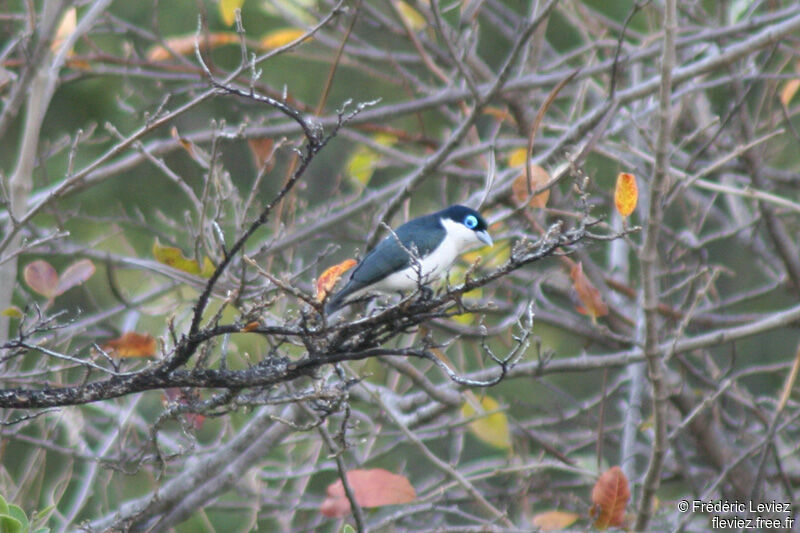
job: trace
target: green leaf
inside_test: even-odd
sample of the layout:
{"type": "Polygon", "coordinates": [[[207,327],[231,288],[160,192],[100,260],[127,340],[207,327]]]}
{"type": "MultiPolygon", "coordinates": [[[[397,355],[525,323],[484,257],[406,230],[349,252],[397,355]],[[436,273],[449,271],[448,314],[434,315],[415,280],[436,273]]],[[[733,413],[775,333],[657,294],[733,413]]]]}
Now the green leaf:
{"type": "Polygon", "coordinates": [[[8,506],[9,508],[9,515],[17,520],[21,523],[22,527],[22,531],[28,532],[30,528],[30,524],[26,514],[22,508],[16,505],[12,504],[8,506]]]}
{"type": "Polygon", "coordinates": [[[24,531],[22,522],[12,516],[5,514],[0,514],[0,533],[23,533],[24,531]]]}

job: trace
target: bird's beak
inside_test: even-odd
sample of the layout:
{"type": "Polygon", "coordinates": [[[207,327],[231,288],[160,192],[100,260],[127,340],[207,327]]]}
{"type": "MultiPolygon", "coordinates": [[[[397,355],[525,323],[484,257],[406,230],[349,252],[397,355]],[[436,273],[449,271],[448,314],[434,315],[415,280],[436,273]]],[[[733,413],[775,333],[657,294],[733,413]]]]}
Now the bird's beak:
{"type": "Polygon", "coordinates": [[[476,232],[476,236],[483,242],[490,247],[493,246],[493,241],[491,237],[488,233],[488,232],[484,230],[482,231],[476,232]]]}

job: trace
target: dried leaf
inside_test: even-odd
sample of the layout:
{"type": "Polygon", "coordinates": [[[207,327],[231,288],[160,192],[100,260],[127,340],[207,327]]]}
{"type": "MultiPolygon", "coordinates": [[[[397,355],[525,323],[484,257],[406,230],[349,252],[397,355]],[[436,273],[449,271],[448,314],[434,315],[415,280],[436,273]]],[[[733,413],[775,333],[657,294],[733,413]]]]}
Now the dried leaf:
{"type": "Polygon", "coordinates": [[[23,276],[28,286],[34,291],[50,300],[54,299],[58,295],[57,291],[58,287],[58,274],[52,265],[46,261],[42,260],[36,260],[26,265],[23,271],[23,276]]]}
{"type": "Polygon", "coordinates": [[[92,261],[88,259],[83,259],[72,264],[65,269],[59,277],[56,290],[56,295],[62,294],[71,288],[81,284],[88,280],[95,272],[96,268],[92,261]]]}
{"type": "Polygon", "coordinates": [[[203,168],[209,168],[210,155],[190,140],[180,135],[176,127],[174,125],[170,131],[172,137],[179,142],[181,146],[195,162],[203,168]]]}
{"type": "Polygon", "coordinates": [[[305,30],[297,28],[282,28],[267,33],[261,38],[260,43],[263,50],[271,50],[283,47],[301,38],[307,33],[305,30]]]}
{"type": "Polygon", "coordinates": [[[532,524],[541,531],[557,531],[569,527],[581,517],[578,514],[564,511],[553,510],[536,514],[532,520],[532,524]]]}
{"type": "Polygon", "coordinates": [[[638,199],[638,188],[634,174],[628,173],[619,173],[616,183],[614,197],[616,209],[623,217],[627,217],[632,214],[636,207],[638,199]]]}
{"type": "Polygon", "coordinates": [[[155,46],[150,49],[147,54],[147,59],[152,62],[165,61],[171,58],[171,52],[177,55],[187,55],[194,54],[196,41],[201,50],[214,49],[227,44],[235,44],[239,43],[239,38],[237,34],[232,32],[217,32],[206,35],[204,35],[199,38],[194,34],[182,36],[171,37],[165,40],[166,47],[162,46],[155,46]]]}
{"type": "Polygon", "coordinates": [[[574,294],[580,302],[576,307],[578,312],[590,316],[594,322],[599,317],[604,316],[608,314],[608,307],[604,302],[599,291],[585,275],[582,268],[582,263],[578,262],[571,269],[570,276],[573,281],[574,294]]]}
{"type": "Polygon", "coordinates": [[[508,110],[492,106],[487,106],[483,109],[483,113],[492,117],[501,122],[502,122],[508,119],[513,120],[513,116],[511,114],[508,110]]]}
{"type": "MultiPolygon", "coordinates": [[[[783,87],[780,92],[780,101],[784,106],[788,106],[800,87],[800,79],[797,78],[791,79],[784,82],[783,87]]],[[[800,72],[800,61],[798,61],[795,66],[795,72],[800,72]]]]}
{"type": "MultiPolygon", "coordinates": [[[[361,506],[367,508],[408,503],[416,500],[416,493],[413,487],[405,476],[395,474],[380,468],[373,469],[358,469],[347,472],[346,476],[357,503],[361,506]]],[[[340,517],[345,516],[351,512],[350,503],[346,496],[341,480],[337,480],[326,488],[327,497],[321,505],[320,512],[326,517],[340,517]]]]}
{"type": "MultiPolygon", "coordinates": [[[[538,165],[531,164],[529,168],[530,178],[530,187],[526,182],[527,175],[523,170],[512,184],[512,196],[515,203],[519,206],[524,205],[526,201],[529,197],[529,193],[546,184],[550,181],[550,175],[545,169],[538,165]]],[[[528,202],[531,207],[544,208],[546,205],[550,195],[550,190],[548,189],[540,193],[532,196],[528,202]]]]}
{"type": "MultiPolygon", "coordinates": [[[[60,48],[62,44],[74,31],[77,25],[77,12],[75,7],[71,7],[65,11],[60,22],[54,38],[50,45],[50,49],[55,52],[60,48]]],[[[70,49],[70,55],[72,52],[70,49]]]]}
{"type": "MultiPolygon", "coordinates": [[[[484,442],[496,448],[507,450],[511,450],[511,437],[509,427],[508,419],[505,413],[501,412],[496,412],[500,407],[498,402],[493,398],[487,395],[480,400],[480,406],[483,412],[491,412],[492,414],[485,415],[469,423],[468,427],[475,436],[484,442]]],[[[468,419],[480,415],[470,401],[466,401],[462,406],[461,411],[462,417],[468,419]]]]}
{"type": "Polygon", "coordinates": [[[264,138],[252,138],[247,141],[257,169],[264,169],[268,172],[274,165],[273,152],[274,154],[274,139],[266,137],[264,138]]]}
{"type": "Polygon", "coordinates": [[[780,93],[780,100],[785,107],[790,103],[794,96],[800,88],[800,79],[792,79],[785,82],[783,88],[780,93]]]}
{"type": "Polygon", "coordinates": [[[126,332],[121,336],[108,342],[101,347],[112,355],[119,358],[150,357],[155,357],[157,347],[155,338],[148,334],[141,334],[134,332],[126,332]]]}
{"type": "Polygon", "coordinates": [[[629,483],[619,466],[615,466],[602,474],[596,483],[592,491],[592,499],[593,505],[589,513],[595,520],[594,524],[595,528],[602,530],[612,527],[623,527],[625,512],[630,496],[629,483]]]}
{"type": "Polygon", "coordinates": [[[333,288],[344,273],[351,269],[357,262],[353,259],[348,259],[325,270],[318,278],[316,284],[316,298],[318,302],[322,302],[333,288]]]}
{"type": "Polygon", "coordinates": [[[245,0],[219,0],[219,4],[218,4],[220,16],[224,24],[231,27],[235,21],[235,10],[241,8],[245,0]]]}

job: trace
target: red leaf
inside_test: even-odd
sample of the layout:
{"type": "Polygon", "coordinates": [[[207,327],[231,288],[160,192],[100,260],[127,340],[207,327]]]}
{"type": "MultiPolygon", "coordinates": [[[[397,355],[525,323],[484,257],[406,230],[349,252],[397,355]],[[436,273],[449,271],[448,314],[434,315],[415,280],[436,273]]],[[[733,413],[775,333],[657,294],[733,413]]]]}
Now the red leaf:
{"type": "MultiPolygon", "coordinates": [[[[354,494],[356,502],[363,507],[375,507],[407,503],[416,499],[416,493],[407,478],[380,468],[366,470],[358,469],[347,472],[347,480],[354,494]]],[[[328,486],[326,491],[327,495],[320,508],[322,515],[330,517],[340,517],[351,513],[350,503],[346,496],[341,479],[336,482],[328,486]]]]}
{"type": "Polygon", "coordinates": [[[609,527],[622,527],[624,523],[625,510],[630,497],[630,492],[627,478],[622,471],[619,466],[615,466],[602,474],[596,483],[592,491],[592,497],[593,505],[590,511],[591,516],[595,518],[594,527],[603,530],[609,527]]]}
{"type": "Polygon", "coordinates": [[[57,290],[59,279],[56,271],[51,264],[43,260],[37,260],[26,265],[23,272],[24,278],[29,287],[34,291],[50,300],[59,294],[57,290]]]}
{"type": "MultiPolygon", "coordinates": [[[[174,403],[184,406],[188,406],[201,400],[199,391],[195,389],[185,389],[172,387],[163,390],[165,404],[174,403]]],[[[196,431],[200,430],[204,423],[205,415],[198,413],[193,413],[184,413],[182,416],[186,423],[196,431]]]]}
{"type": "Polygon", "coordinates": [[[64,270],[59,278],[56,290],[56,295],[62,294],[73,287],[81,284],[88,280],[95,272],[95,266],[91,260],[87,259],[83,259],[72,264],[64,270]]]}

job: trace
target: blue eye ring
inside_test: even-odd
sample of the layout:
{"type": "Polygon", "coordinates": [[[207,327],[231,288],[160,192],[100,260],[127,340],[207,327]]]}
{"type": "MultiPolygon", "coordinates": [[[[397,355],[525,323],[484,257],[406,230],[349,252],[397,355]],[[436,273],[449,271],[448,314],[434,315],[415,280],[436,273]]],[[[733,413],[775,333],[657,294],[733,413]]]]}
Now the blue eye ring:
{"type": "Polygon", "coordinates": [[[464,220],[464,224],[467,228],[471,229],[475,229],[478,225],[478,220],[476,216],[472,215],[467,215],[464,220]]]}

